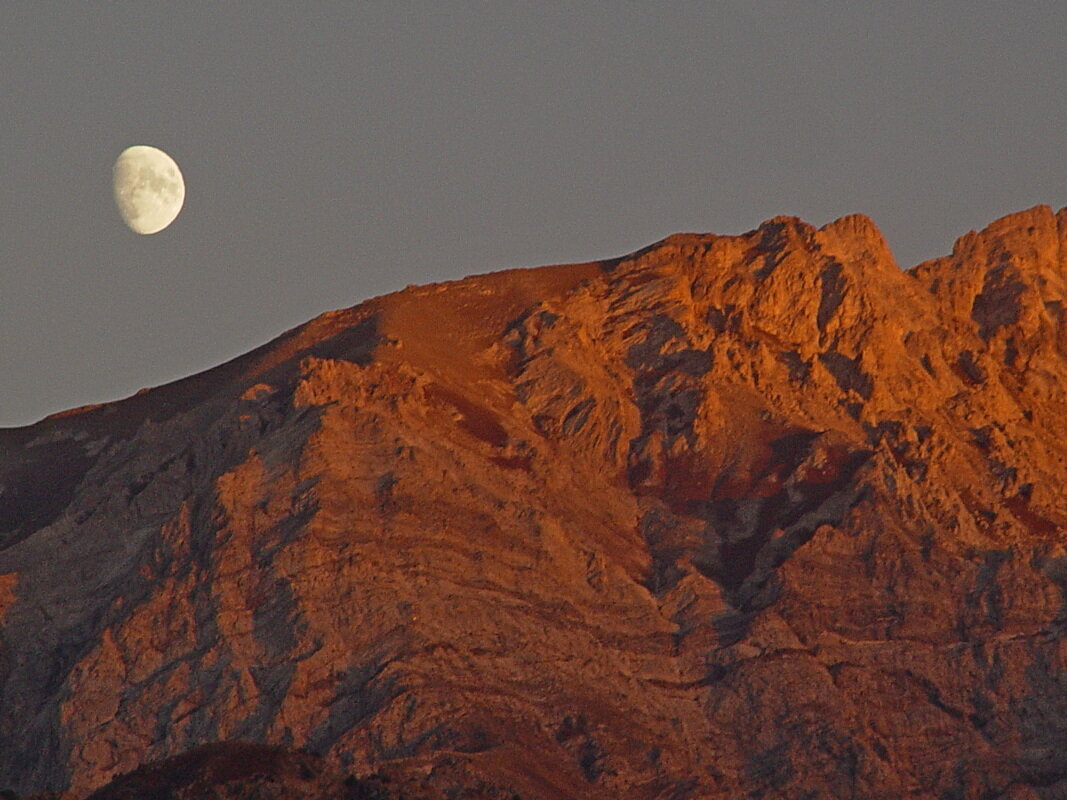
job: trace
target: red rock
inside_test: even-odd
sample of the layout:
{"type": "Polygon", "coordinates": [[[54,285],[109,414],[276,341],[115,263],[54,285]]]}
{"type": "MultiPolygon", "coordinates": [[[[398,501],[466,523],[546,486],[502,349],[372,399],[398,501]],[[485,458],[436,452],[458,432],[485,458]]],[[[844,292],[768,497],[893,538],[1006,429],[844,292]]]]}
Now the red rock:
{"type": "MultiPolygon", "coordinates": [[[[269,746],[278,765],[320,756],[331,774],[379,775],[398,796],[563,798],[846,797],[1052,797],[1067,790],[1067,620],[1065,323],[1067,213],[1041,207],[1005,218],[958,241],[953,254],[901,273],[872,221],[852,215],[819,229],[780,217],[743,236],[678,235],[615,261],[490,274],[391,295],[321,317],[224,366],[116,403],[78,410],[0,434],[0,787],[84,797],[119,775],[215,742],[243,740],[269,746]]],[[[216,790],[248,799],[268,790],[246,783],[216,790]]]]}

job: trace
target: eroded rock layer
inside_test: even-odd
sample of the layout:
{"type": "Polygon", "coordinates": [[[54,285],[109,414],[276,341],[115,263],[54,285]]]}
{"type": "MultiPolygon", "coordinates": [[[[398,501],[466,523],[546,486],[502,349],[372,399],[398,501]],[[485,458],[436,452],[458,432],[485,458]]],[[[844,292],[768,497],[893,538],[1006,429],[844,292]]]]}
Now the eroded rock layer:
{"type": "Polygon", "coordinates": [[[124,772],[216,741],[247,741],[322,758],[341,774],[375,774],[400,796],[562,798],[1052,798],[1067,794],[1067,497],[1067,214],[1039,206],[959,239],[951,255],[901,272],[871,221],[852,215],[819,229],[779,217],[742,236],[679,235],[612,262],[496,273],[397,293],[323,316],[228,365],[120,402],[75,411],[0,434],[0,783],[22,793],[63,790],[81,798],[124,772]]]}

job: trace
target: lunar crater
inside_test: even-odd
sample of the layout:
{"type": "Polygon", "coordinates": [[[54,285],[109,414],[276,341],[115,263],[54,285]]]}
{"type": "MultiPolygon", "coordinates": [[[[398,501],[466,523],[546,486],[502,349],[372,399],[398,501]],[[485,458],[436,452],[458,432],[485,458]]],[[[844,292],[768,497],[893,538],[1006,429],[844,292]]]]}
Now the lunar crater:
{"type": "Polygon", "coordinates": [[[121,217],[130,229],[139,234],[154,234],[168,227],[178,215],[184,203],[185,187],[182,175],[177,165],[169,155],[157,148],[144,145],[136,145],[125,149],[115,162],[113,173],[113,184],[115,200],[121,217]]]}

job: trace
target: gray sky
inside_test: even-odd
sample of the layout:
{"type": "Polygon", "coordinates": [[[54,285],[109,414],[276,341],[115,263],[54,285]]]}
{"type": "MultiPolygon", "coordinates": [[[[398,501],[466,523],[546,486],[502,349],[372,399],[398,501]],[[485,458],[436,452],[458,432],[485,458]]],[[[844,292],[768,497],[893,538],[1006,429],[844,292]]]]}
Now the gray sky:
{"type": "Polygon", "coordinates": [[[964,3],[691,3],[181,3],[3,3],[0,16],[0,426],[22,425],[67,407],[113,399],[208,368],[252,348],[321,312],[404,287],[498,269],[613,257],[678,231],[738,233],[778,214],[794,214],[818,225],[851,211],[869,214],[881,226],[902,267],[949,251],[954,238],[1001,215],[1040,203],[1067,206],[1067,3],[972,2],[964,3]],[[185,208],[170,229],[139,237],[123,226],[111,199],[111,163],[131,143],[159,146],[176,158],[188,183],[185,208]]]}

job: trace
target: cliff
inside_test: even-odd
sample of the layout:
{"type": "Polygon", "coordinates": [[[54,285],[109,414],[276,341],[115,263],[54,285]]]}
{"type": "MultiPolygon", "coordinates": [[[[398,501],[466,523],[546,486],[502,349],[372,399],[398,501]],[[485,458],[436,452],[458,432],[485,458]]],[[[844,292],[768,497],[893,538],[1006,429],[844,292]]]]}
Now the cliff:
{"type": "Polygon", "coordinates": [[[901,272],[872,221],[852,215],[820,228],[779,217],[742,236],[678,235],[610,262],[495,273],[404,291],[323,316],[226,365],[119,402],[67,412],[27,428],[0,431],[0,787],[84,797],[122,773],[220,741],[268,744],[283,778],[307,759],[401,797],[540,798],[1048,798],[1067,793],[1067,496],[1067,321],[1067,214],[1038,206],[961,237],[950,255],[901,272]]]}

